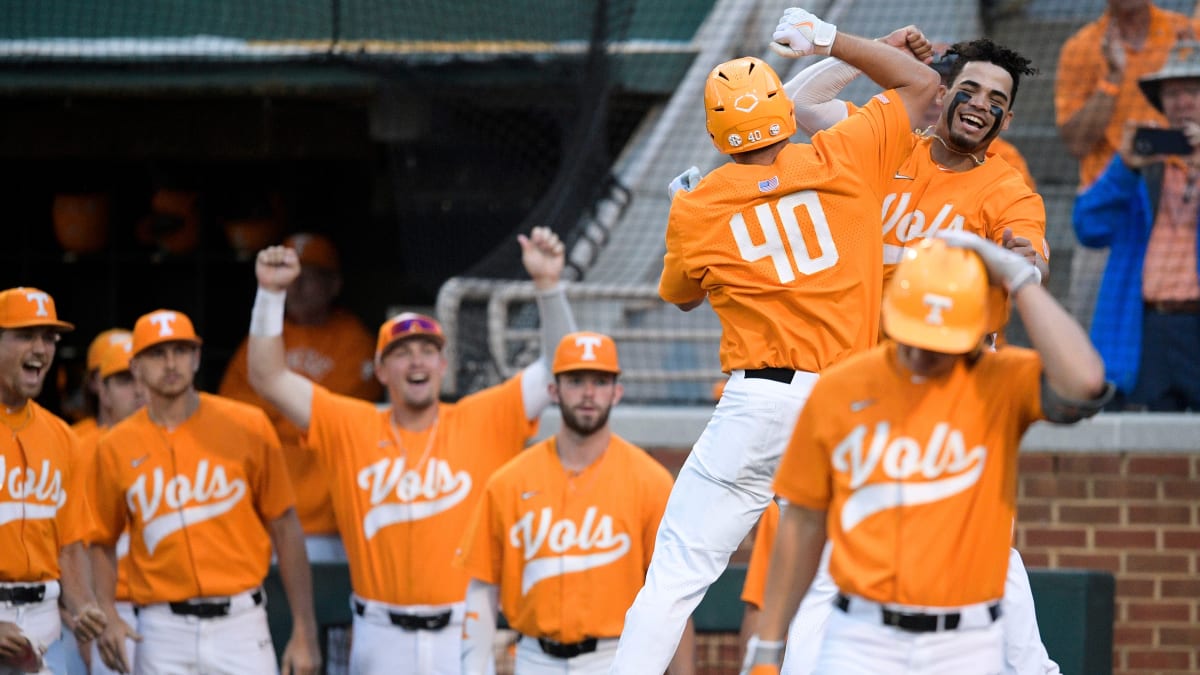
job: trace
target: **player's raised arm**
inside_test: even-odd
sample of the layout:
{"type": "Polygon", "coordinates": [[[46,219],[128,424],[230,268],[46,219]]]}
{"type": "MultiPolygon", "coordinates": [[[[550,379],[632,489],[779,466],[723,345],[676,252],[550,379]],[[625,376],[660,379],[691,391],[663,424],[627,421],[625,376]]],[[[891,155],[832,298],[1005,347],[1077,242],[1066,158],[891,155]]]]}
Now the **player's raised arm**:
{"type": "Polygon", "coordinates": [[[312,382],[287,367],[283,338],[284,304],[287,286],[300,274],[300,263],[295,250],[280,246],[275,246],[259,251],[255,267],[258,289],[252,313],[248,343],[248,375],[250,384],[257,393],[276,407],[293,423],[303,431],[307,431],[311,419],[312,405],[312,382]]]}
{"type": "Polygon", "coordinates": [[[916,59],[910,51],[897,49],[890,44],[836,31],[836,26],[826,22],[804,9],[790,8],[784,15],[773,36],[771,49],[791,59],[812,54],[831,55],[860,70],[884,89],[894,89],[901,99],[911,119],[916,119],[932,101],[940,83],[937,73],[916,59]]]}
{"type": "Polygon", "coordinates": [[[550,403],[548,385],[552,379],[550,364],[554,349],[564,336],[576,331],[575,320],[561,282],[561,277],[565,262],[565,247],[559,238],[549,227],[534,227],[528,236],[518,234],[518,241],[522,249],[522,262],[537,291],[536,298],[539,311],[541,348],[539,358],[524,369],[522,376],[522,395],[527,418],[531,420],[537,418],[550,403]]]}

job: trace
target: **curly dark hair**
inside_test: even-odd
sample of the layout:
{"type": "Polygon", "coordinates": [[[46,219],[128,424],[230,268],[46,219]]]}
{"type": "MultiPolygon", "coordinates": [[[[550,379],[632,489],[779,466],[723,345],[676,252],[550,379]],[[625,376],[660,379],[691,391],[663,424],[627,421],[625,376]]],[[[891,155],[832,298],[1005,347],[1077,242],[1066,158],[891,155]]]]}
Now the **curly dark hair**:
{"type": "Polygon", "coordinates": [[[948,49],[942,59],[951,64],[945,76],[947,85],[957,78],[967,63],[977,61],[991,63],[1003,69],[1010,74],[1013,83],[1010,95],[1009,108],[1011,109],[1015,103],[1021,76],[1032,76],[1037,74],[1038,70],[1032,66],[1031,60],[1010,49],[999,45],[986,37],[974,40],[955,43],[948,49]]]}

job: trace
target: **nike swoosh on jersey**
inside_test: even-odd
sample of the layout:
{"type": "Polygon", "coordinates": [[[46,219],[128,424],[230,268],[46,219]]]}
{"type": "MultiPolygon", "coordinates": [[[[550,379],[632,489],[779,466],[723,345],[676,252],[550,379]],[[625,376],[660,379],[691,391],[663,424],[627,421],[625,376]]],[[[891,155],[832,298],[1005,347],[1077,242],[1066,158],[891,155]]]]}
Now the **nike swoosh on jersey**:
{"type": "Polygon", "coordinates": [[[615,536],[621,543],[617,549],[592,554],[555,556],[535,559],[525,565],[522,575],[522,595],[527,594],[536,583],[552,577],[588,570],[612,563],[624,556],[630,549],[631,545],[629,535],[625,533],[615,536]]]}
{"type": "Polygon", "coordinates": [[[915,177],[911,176],[904,175],[898,172],[894,173],[894,179],[911,180],[915,180],[915,177]]]}
{"type": "Polygon", "coordinates": [[[23,519],[29,520],[53,519],[57,515],[58,506],[40,503],[17,501],[0,503],[0,526],[5,524],[23,519]]]}
{"type": "Polygon", "coordinates": [[[149,458],[148,454],[135,459],[131,460],[131,467],[135,468],[139,467],[145,460],[149,458]]]}
{"type": "Polygon", "coordinates": [[[521,500],[526,500],[534,496],[540,492],[536,490],[529,490],[531,491],[522,492],[520,496],[521,500]]]}
{"type": "Polygon", "coordinates": [[[143,530],[143,540],[149,554],[153,555],[158,544],[169,535],[187,526],[192,526],[217,517],[231,510],[243,498],[247,491],[246,483],[241,480],[235,480],[228,484],[233,493],[225,499],[201,505],[189,507],[176,511],[169,511],[145,524],[143,530]]]}
{"type": "Polygon", "coordinates": [[[859,412],[874,404],[877,400],[874,398],[868,398],[851,402],[850,409],[853,412],[859,412]]]}
{"type": "Polygon", "coordinates": [[[841,514],[841,524],[843,531],[848,532],[871,515],[902,505],[907,506],[930,503],[948,498],[968,489],[977,482],[984,468],[984,461],[979,461],[967,471],[946,479],[924,482],[892,482],[878,483],[857,489],[844,504],[841,514]]]}
{"type": "Polygon", "coordinates": [[[381,504],[369,510],[363,520],[364,535],[368,540],[374,537],[381,529],[390,525],[427,518],[450,509],[465,500],[470,491],[472,484],[469,474],[465,474],[465,479],[460,481],[456,491],[437,499],[417,502],[381,504]]]}

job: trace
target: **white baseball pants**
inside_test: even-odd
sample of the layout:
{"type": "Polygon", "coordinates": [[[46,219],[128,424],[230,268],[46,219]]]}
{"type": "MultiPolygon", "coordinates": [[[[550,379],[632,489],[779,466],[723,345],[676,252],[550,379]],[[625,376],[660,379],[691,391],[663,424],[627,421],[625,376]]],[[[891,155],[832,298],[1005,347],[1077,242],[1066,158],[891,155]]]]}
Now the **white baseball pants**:
{"type": "MultiPolygon", "coordinates": [[[[59,613],[57,601],[61,591],[58,581],[45,582],[45,597],[40,602],[25,604],[14,604],[0,601],[0,621],[15,623],[32,643],[35,649],[46,650],[59,641],[62,631],[61,617],[59,613]]],[[[47,652],[43,660],[43,668],[37,675],[53,675],[66,673],[66,662],[61,648],[55,649],[53,653],[47,652]]],[[[0,675],[16,675],[19,672],[0,665],[0,675]]],[[[12,583],[2,583],[7,587],[28,586],[32,584],[12,583]]]]}
{"type": "MultiPolygon", "coordinates": [[[[411,675],[462,675],[461,659],[462,627],[465,603],[440,606],[398,606],[355,598],[351,599],[365,605],[364,615],[354,615],[350,660],[350,675],[394,675],[401,672],[411,675]],[[451,617],[447,626],[438,631],[420,630],[407,630],[391,624],[388,612],[423,615],[432,614],[451,609],[451,617]]],[[[487,675],[494,675],[494,663],[489,663],[487,675]]]]}
{"type": "Polygon", "coordinates": [[[797,372],[789,383],[746,377],[743,371],[734,371],[710,420],[678,475],[658,531],[655,549],[644,585],[627,614],[611,673],[637,675],[664,672],[679,643],[686,621],[773,497],[773,478],[801,411],[818,376],[812,373],[797,372]]]}
{"type": "Polygon", "coordinates": [[[139,608],[137,630],[144,640],[139,644],[134,669],[135,675],[159,675],[179,673],[198,673],[204,675],[272,675],[279,672],[264,605],[255,605],[249,592],[230,597],[231,607],[229,616],[208,618],[174,614],[167,604],[154,604],[139,608]]]}
{"type": "MultiPolygon", "coordinates": [[[[118,675],[115,671],[110,670],[104,663],[100,655],[97,643],[93,641],[91,647],[91,675],[118,675]]],[[[131,628],[137,630],[138,622],[132,603],[124,601],[114,603],[118,614],[131,628]]],[[[137,657],[137,642],[127,638],[125,644],[127,663],[135,665],[137,657]]]]}
{"type": "Polygon", "coordinates": [[[883,624],[881,605],[852,596],[847,611],[835,610],[830,613],[823,641],[814,672],[820,674],[853,675],[878,675],[883,672],[892,675],[1001,675],[1004,671],[1004,615],[992,621],[985,604],[960,609],[962,619],[957,630],[922,633],[909,632],[883,624]]]}
{"type": "Polygon", "coordinates": [[[557,658],[544,653],[535,638],[523,637],[518,641],[515,666],[515,675],[604,675],[608,673],[616,653],[618,640],[614,639],[598,639],[596,651],[567,659],[557,658]]]}

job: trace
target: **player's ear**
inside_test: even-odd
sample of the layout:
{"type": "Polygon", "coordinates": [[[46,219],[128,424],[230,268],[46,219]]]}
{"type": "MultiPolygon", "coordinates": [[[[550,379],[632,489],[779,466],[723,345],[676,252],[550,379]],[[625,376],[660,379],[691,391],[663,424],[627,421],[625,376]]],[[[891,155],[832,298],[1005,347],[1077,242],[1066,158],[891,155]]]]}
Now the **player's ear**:
{"type": "Polygon", "coordinates": [[[1000,127],[1001,131],[1007,130],[1010,124],[1014,114],[1011,108],[1004,116],[1000,127]]]}
{"type": "Polygon", "coordinates": [[[560,403],[558,387],[557,386],[557,380],[555,379],[548,383],[547,388],[548,393],[552,402],[557,405],[560,403]]]}
{"type": "Polygon", "coordinates": [[[382,366],[382,359],[377,355],[374,359],[374,374],[376,378],[380,383],[385,389],[388,385],[386,370],[382,366]]]}
{"type": "Polygon", "coordinates": [[[623,395],[623,385],[618,381],[614,383],[614,394],[612,404],[614,407],[622,399],[623,395]]]}

